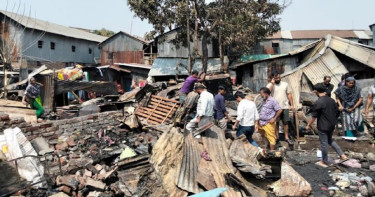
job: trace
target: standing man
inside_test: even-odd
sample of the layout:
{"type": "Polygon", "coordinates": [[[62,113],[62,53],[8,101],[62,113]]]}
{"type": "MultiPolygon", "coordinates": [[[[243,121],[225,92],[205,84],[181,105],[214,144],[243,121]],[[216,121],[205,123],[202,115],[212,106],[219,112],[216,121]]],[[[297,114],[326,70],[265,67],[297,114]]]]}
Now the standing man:
{"type": "Polygon", "coordinates": [[[216,95],[214,99],[215,101],[215,108],[214,106],[215,112],[214,116],[216,123],[220,128],[225,130],[227,127],[227,121],[231,120],[226,109],[224,95],[226,94],[226,90],[224,86],[220,85],[218,88],[218,94],[216,95]]]}
{"type": "Polygon", "coordinates": [[[294,143],[289,139],[289,133],[288,122],[290,121],[289,114],[289,109],[293,111],[294,111],[294,108],[292,95],[290,86],[285,82],[281,81],[281,77],[279,73],[276,72],[272,74],[272,78],[271,83],[269,83],[266,87],[270,89],[272,97],[277,100],[282,110],[282,113],[277,120],[276,129],[276,136],[278,139],[279,135],[279,123],[280,119],[282,120],[284,129],[285,139],[289,144],[290,144],[294,143]]]}
{"type": "Polygon", "coordinates": [[[198,75],[198,71],[194,70],[193,70],[191,75],[188,77],[186,79],[180,91],[180,103],[182,104],[187,95],[194,89],[194,84],[197,82],[201,82],[204,80],[205,74],[204,72],[203,72],[199,74],[198,75]]]}
{"type": "Polygon", "coordinates": [[[271,93],[269,89],[265,87],[264,87],[260,89],[260,94],[264,101],[259,116],[259,121],[260,125],[259,127],[259,131],[262,135],[266,137],[270,144],[270,150],[275,150],[276,140],[276,136],[275,132],[276,128],[276,121],[282,112],[282,110],[276,100],[270,96],[271,93]]]}
{"type": "Polygon", "coordinates": [[[334,87],[334,85],[329,83],[331,82],[331,77],[329,76],[324,76],[323,81],[323,82],[318,84],[323,85],[321,86],[325,87],[325,91],[328,97],[331,97],[331,93],[334,87]]]}
{"type": "Polygon", "coordinates": [[[237,118],[232,128],[234,131],[237,128],[236,136],[238,137],[244,134],[249,142],[254,146],[260,148],[257,143],[253,140],[252,136],[254,131],[258,129],[257,127],[259,118],[259,115],[256,106],[254,102],[247,99],[245,99],[245,95],[241,92],[237,91],[234,96],[236,100],[239,104],[237,108],[237,118]]]}
{"type": "MultiPolygon", "coordinates": [[[[188,132],[193,132],[193,131],[199,124],[202,120],[213,121],[214,107],[214,103],[215,103],[213,95],[207,91],[205,86],[201,84],[199,84],[195,87],[195,91],[200,95],[198,100],[197,107],[197,113],[195,117],[186,125],[186,130],[190,131],[188,132]]],[[[197,134],[196,138],[200,138],[202,136],[198,135],[197,134]]]]}
{"type": "Polygon", "coordinates": [[[368,96],[366,104],[365,115],[367,116],[372,102],[373,107],[373,111],[375,111],[375,85],[372,85],[370,88],[369,93],[368,91],[368,96]]]}
{"type": "Polygon", "coordinates": [[[322,162],[323,166],[325,165],[329,165],[328,160],[328,144],[335,150],[342,160],[348,159],[336,142],[332,138],[333,132],[335,128],[335,125],[337,121],[338,110],[336,102],[331,98],[326,95],[326,88],[321,84],[317,84],[315,87],[316,93],[319,98],[314,104],[313,112],[312,113],[312,117],[309,121],[306,127],[307,130],[310,130],[312,124],[317,118],[317,125],[319,137],[321,145],[322,157],[322,162]]]}
{"type": "Polygon", "coordinates": [[[36,79],[33,77],[31,77],[28,85],[25,91],[22,101],[23,104],[26,104],[26,98],[28,98],[30,105],[32,109],[36,109],[36,114],[37,118],[40,118],[44,111],[42,101],[40,94],[41,85],[42,86],[44,86],[40,83],[36,82],[36,79]]]}

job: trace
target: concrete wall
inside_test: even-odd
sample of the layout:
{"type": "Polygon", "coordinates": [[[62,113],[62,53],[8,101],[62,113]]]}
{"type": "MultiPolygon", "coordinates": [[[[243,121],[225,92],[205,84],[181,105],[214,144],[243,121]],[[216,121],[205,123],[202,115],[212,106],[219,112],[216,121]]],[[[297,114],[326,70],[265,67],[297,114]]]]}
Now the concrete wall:
{"type": "MultiPolygon", "coordinates": [[[[158,57],[188,57],[188,48],[186,47],[181,46],[177,47],[176,45],[171,42],[176,36],[177,35],[177,31],[172,31],[160,37],[157,44],[158,50],[158,57]]],[[[215,56],[213,44],[211,43],[212,44],[208,44],[208,57],[213,57],[215,56]]],[[[194,44],[192,41],[190,44],[190,50],[192,54],[194,50],[194,44]]],[[[200,51],[202,48],[201,41],[200,43],[199,41],[199,45],[200,51]]]]}
{"type": "Polygon", "coordinates": [[[284,72],[288,72],[292,70],[298,66],[298,59],[296,56],[292,57],[281,58],[273,60],[265,61],[253,64],[242,66],[243,71],[242,80],[242,85],[249,88],[254,91],[258,92],[262,87],[266,86],[268,82],[267,81],[271,74],[273,70],[276,70],[283,73],[284,72]]]}

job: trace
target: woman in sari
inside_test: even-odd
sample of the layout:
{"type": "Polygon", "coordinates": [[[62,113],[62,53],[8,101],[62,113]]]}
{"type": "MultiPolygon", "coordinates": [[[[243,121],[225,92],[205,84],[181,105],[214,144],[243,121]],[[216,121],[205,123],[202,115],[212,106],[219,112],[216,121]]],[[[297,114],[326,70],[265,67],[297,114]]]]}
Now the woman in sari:
{"type": "Polygon", "coordinates": [[[36,114],[37,118],[40,118],[44,111],[40,94],[40,89],[42,85],[42,84],[36,82],[35,78],[33,76],[30,80],[29,84],[26,89],[25,92],[25,94],[22,100],[23,103],[26,104],[26,96],[28,99],[32,109],[36,109],[36,114]]]}
{"type": "Polygon", "coordinates": [[[354,77],[349,77],[345,79],[345,85],[341,86],[335,91],[336,97],[339,106],[339,110],[342,112],[342,120],[344,131],[345,129],[346,136],[350,137],[354,137],[354,132],[359,131],[363,131],[363,118],[360,112],[360,108],[362,105],[363,98],[361,96],[361,89],[355,85],[355,81],[354,77]]]}

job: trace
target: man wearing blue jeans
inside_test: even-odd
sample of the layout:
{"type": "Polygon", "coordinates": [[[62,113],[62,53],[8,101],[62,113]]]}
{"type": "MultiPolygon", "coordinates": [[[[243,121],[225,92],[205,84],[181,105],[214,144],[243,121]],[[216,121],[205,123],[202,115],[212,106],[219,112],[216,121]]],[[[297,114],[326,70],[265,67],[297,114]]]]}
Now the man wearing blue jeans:
{"type": "Polygon", "coordinates": [[[317,126],[322,152],[322,160],[320,164],[322,166],[330,165],[328,158],[328,145],[330,145],[337,153],[342,161],[348,160],[347,158],[337,143],[332,138],[335,127],[337,120],[338,109],[337,105],[334,100],[326,95],[326,88],[322,84],[318,84],[314,86],[316,93],[319,98],[314,104],[312,115],[312,117],[309,121],[306,127],[306,130],[310,130],[313,123],[317,118],[317,126]]]}
{"type": "Polygon", "coordinates": [[[252,137],[254,130],[257,130],[258,123],[259,119],[259,115],[256,106],[254,102],[249,100],[245,99],[245,95],[241,92],[237,91],[234,96],[236,100],[239,104],[237,108],[237,118],[235,124],[234,124],[232,129],[234,130],[238,127],[236,134],[237,137],[242,136],[240,135],[244,134],[250,143],[254,146],[259,148],[258,144],[254,141],[252,137]]]}

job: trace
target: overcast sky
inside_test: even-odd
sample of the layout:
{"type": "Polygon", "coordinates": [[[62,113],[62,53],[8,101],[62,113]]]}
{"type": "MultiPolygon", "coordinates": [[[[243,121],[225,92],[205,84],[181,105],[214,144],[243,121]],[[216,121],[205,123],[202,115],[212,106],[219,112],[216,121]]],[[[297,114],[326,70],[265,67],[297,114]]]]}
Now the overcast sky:
{"type": "MultiPolygon", "coordinates": [[[[152,26],[145,21],[135,18],[133,13],[129,10],[126,0],[0,0],[0,9],[5,10],[8,1],[8,11],[17,12],[17,8],[12,7],[21,5],[21,9],[17,13],[22,13],[23,8],[26,7],[26,14],[31,10],[31,16],[40,19],[67,26],[95,29],[105,28],[116,32],[123,31],[140,36],[143,36],[145,32],[152,30],[152,26]]],[[[323,29],[369,29],[369,25],[375,22],[375,0],[293,0],[291,5],[287,8],[281,16],[281,26],[283,30],[300,30],[323,29]]]]}

